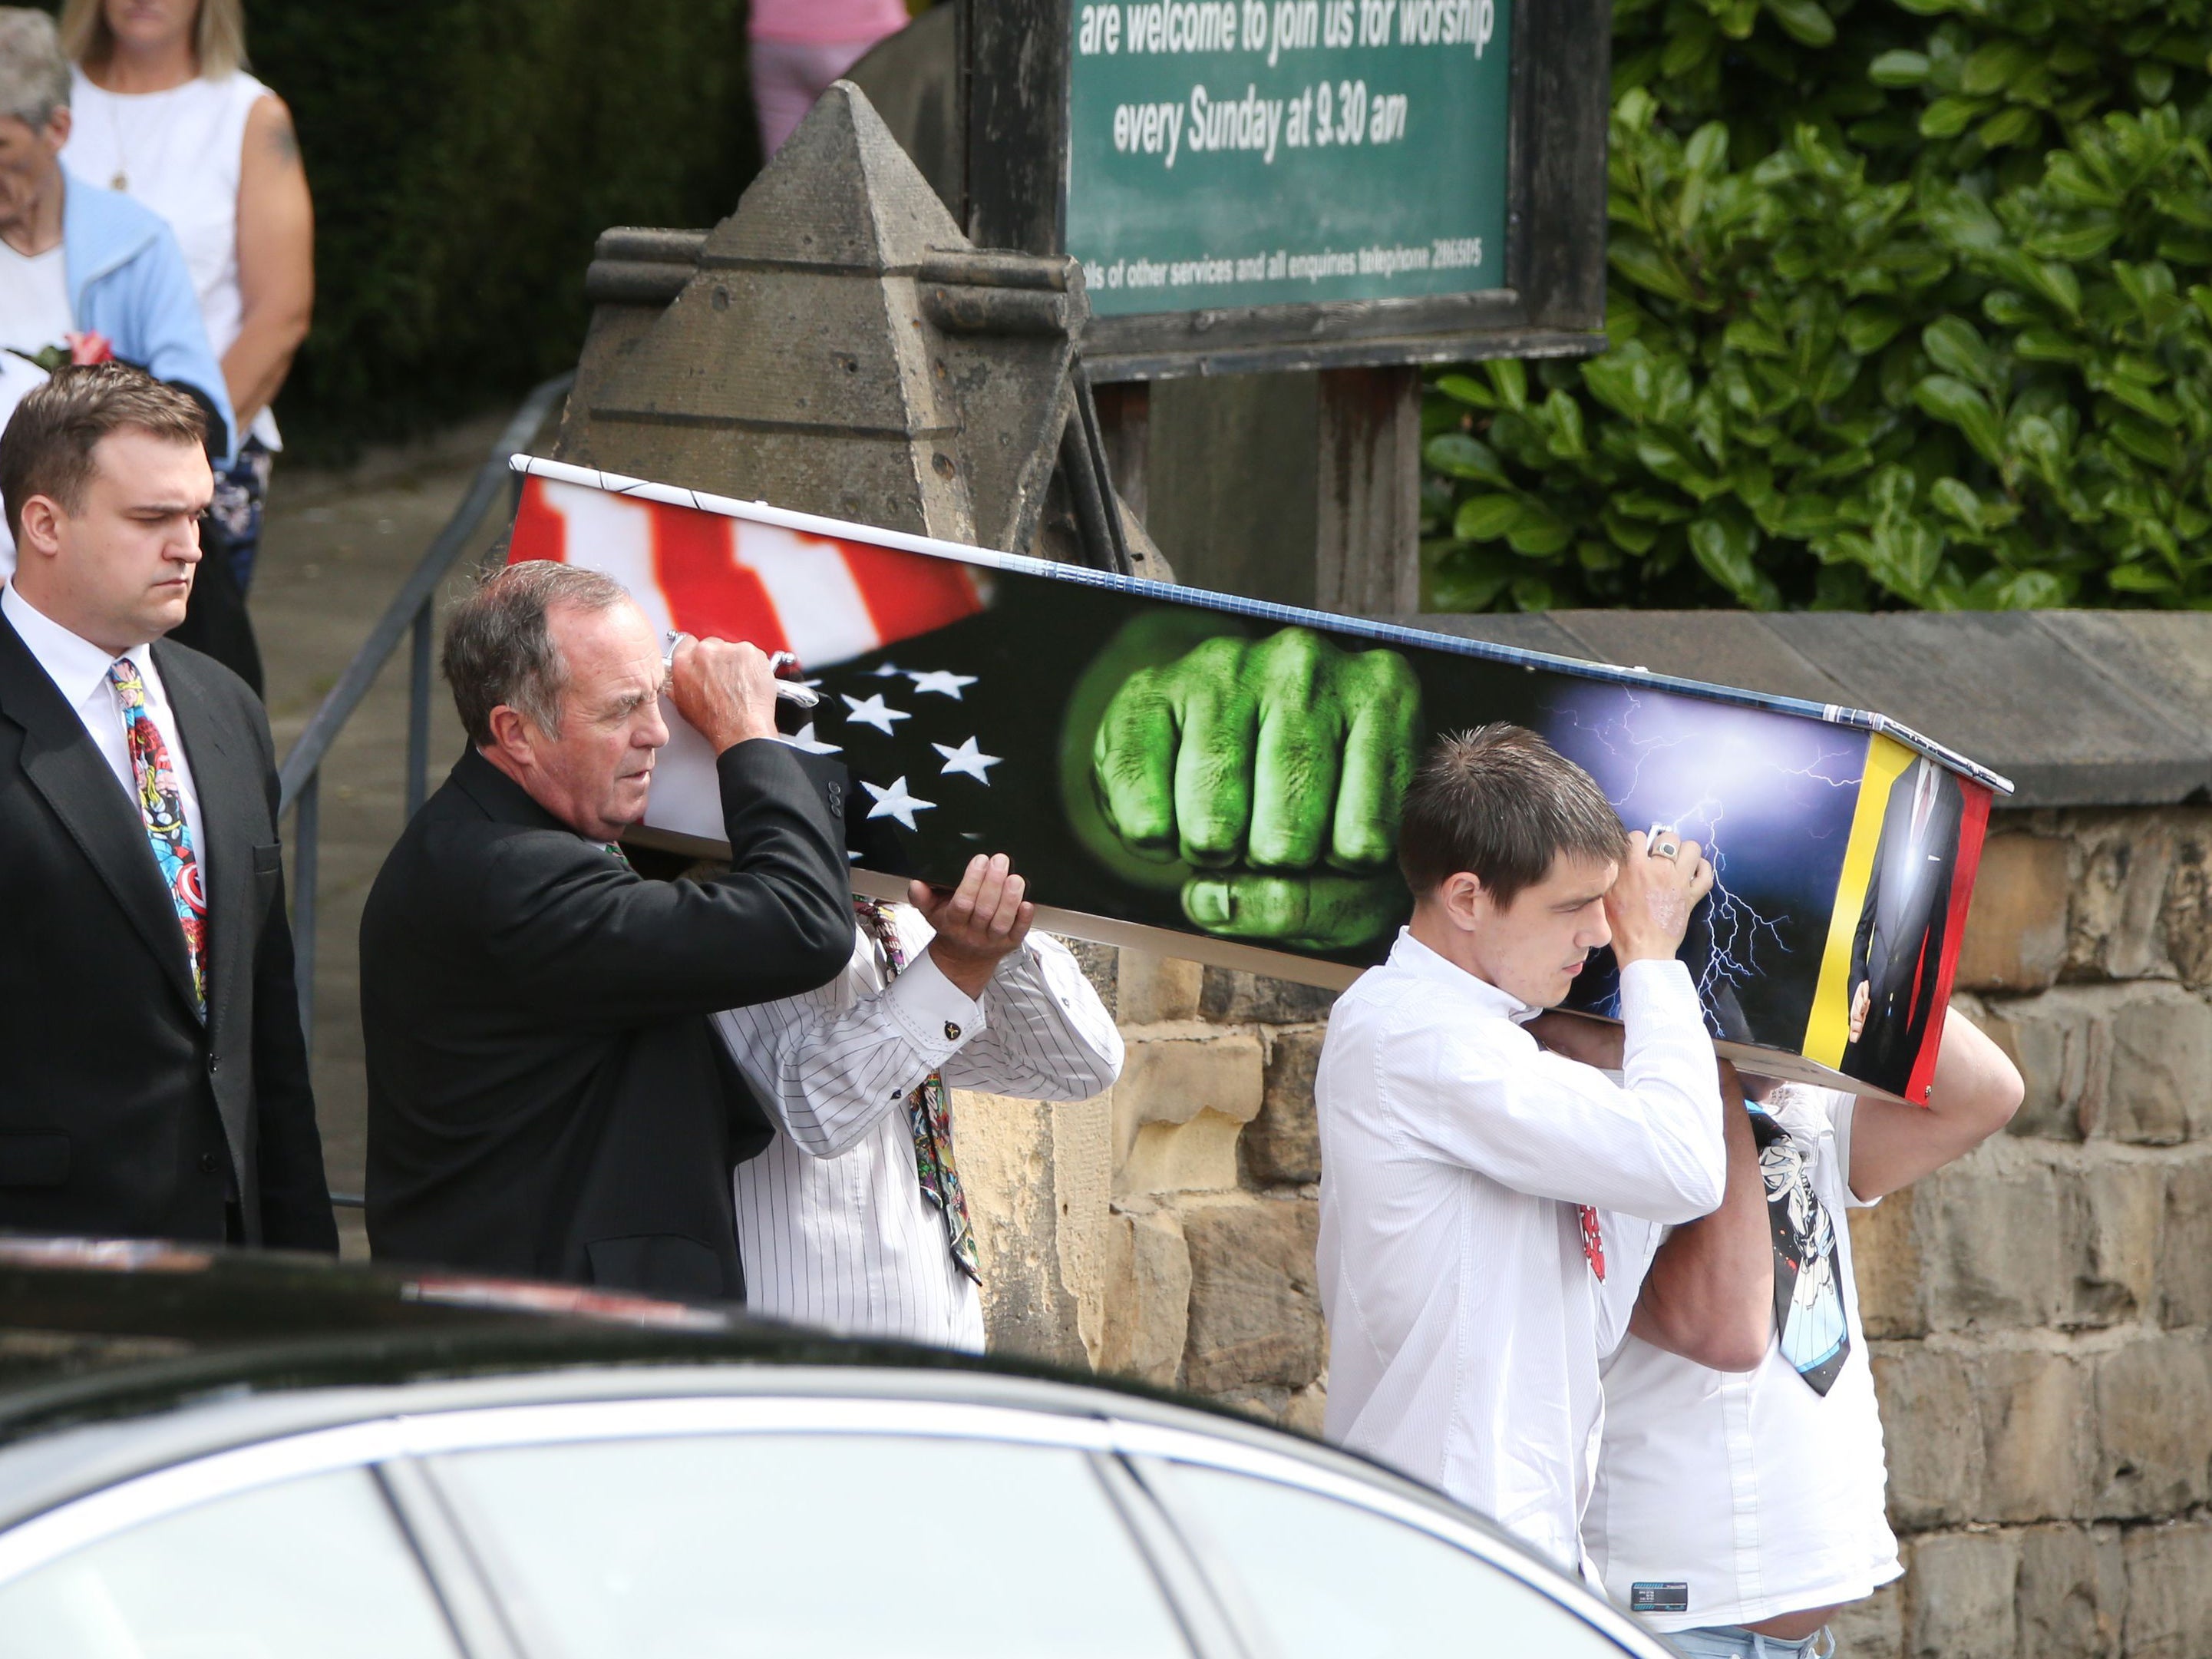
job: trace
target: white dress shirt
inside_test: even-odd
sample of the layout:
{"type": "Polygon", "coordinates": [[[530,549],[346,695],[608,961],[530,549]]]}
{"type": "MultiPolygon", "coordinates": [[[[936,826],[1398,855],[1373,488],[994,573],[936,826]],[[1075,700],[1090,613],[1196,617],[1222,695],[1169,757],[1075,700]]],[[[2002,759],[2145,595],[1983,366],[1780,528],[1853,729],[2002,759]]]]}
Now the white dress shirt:
{"type": "MultiPolygon", "coordinates": [[[[976,1286],[952,1261],[945,1217],[921,1191],[907,1097],[935,1069],[948,1085],[1035,1100],[1079,1100],[1100,1093],[1116,1080],[1124,1052],[1117,1028],[1065,945],[1036,933],[1000,964],[979,1002],[953,986],[927,952],[933,933],[916,910],[901,904],[893,913],[908,967],[887,985],[879,945],[856,926],[854,955],[842,976],[805,995],[718,1014],[720,1033],[778,1129],[768,1149],[735,1170],[734,1199],[749,1308],[781,1318],[970,1350],[981,1350],[984,1330],[976,1286]]],[[[957,1108],[951,1120],[955,1166],[961,1161],[957,1108]]]]}
{"type": "MultiPolygon", "coordinates": [[[[116,657],[46,617],[17,592],[11,580],[0,592],[0,610],[82,722],[94,744],[119,782],[133,815],[142,814],[117,691],[106,676],[116,657]]],[[[173,711],[147,641],[123,653],[135,663],[143,683],[148,709],[167,747],[203,882],[208,879],[203,820],[190,764],[173,711]]],[[[147,844],[149,860],[154,858],[150,840],[147,844]]]]}
{"type": "Polygon", "coordinates": [[[1605,1370],[1606,1429],[1583,1538],[1606,1589],[1625,1607],[1639,1584],[1651,1605],[1682,1608],[1643,1615],[1660,1632],[1759,1622],[1781,1614],[1856,1601],[1901,1574],[1897,1545],[1885,1517],[1885,1446],[1854,1277],[1845,1209],[1863,1206],[1847,1184],[1855,1097],[1827,1090],[1790,1085],[1768,1098],[1767,1111],[1804,1153],[1814,1192],[1831,1213],[1850,1351],[1826,1395],[1814,1393],[1772,1342],[1760,1367],[1747,1374],[1718,1373],[1629,1336],[1605,1370]]]}
{"type": "MultiPolygon", "coordinates": [[[[1368,972],[1334,1005],[1316,1082],[1323,1167],[1316,1267],[1331,1342],[1325,1425],[1327,1437],[1386,1462],[1470,1504],[1571,1571],[1580,1562],[1578,1534],[1602,1413],[1596,1283],[1583,1248],[1578,1206],[1587,1204],[1662,1222],[1683,1222],[1711,1211],[1721,1199],[1726,1167],[1716,1060],[1688,972],[1679,962],[1636,962],[1622,971],[1623,1081],[1543,1049],[1521,1024],[1537,1012],[1401,933],[1386,963],[1368,972]]],[[[1608,1272],[1626,1274],[1643,1265],[1621,1261],[1607,1239],[1608,1272]]]]}

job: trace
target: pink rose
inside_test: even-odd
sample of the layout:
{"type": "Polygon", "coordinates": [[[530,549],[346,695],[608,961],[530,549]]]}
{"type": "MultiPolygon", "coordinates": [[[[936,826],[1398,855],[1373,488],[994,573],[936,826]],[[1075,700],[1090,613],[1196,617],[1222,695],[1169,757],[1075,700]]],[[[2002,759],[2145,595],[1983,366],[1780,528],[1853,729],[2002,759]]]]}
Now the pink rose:
{"type": "Polygon", "coordinates": [[[73,366],[89,366],[113,360],[114,355],[110,339],[97,331],[66,332],[63,337],[70,353],[70,362],[73,366]]]}

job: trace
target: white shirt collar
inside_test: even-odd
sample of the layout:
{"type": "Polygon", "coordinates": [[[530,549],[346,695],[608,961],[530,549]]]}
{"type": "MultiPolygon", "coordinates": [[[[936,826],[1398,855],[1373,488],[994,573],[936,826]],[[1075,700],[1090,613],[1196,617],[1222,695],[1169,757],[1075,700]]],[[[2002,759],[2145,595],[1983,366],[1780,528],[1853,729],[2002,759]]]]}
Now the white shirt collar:
{"type": "Polygon", "coordinates": [[[1523,1024],[1542,1012],[1455,964],[1416,939],[1407,927],[1401,927],[1389,958],[1390,964],[1437,983],[1474,1004],[1481,1013],[1523,1024]]]}
{"type": "MultiPolygon", "coordinates": [[[[106,686],[108,671],[118,658],[49,618],[20,594],[12,580],[0,590],[0,609],[72,708],[81,708],[96,690],[106,686]]],[[[150,642],[144,642],[123,653],[136,662],[151,690],[150,642]]]]}

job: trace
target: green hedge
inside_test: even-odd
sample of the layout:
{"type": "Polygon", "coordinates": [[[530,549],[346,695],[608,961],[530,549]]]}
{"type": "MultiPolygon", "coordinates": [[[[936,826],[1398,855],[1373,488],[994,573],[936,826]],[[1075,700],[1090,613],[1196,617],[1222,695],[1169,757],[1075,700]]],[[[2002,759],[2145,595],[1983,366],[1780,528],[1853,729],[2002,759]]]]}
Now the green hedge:
{"type": "Polygon", "coordinates": [[[1608,353],[1580,364],[1498,363],[1434,375],[1427,396],[1424,518],[1429,601],[1442,610],[1605,605],[1990,608],[2083,605],[2212,605],[2212,383],[2211,3],[2191,0],[1618,0],[1610,181],[1608,353]]]}
{"type": "Polygon", "coordinates": [[[744,0],[378,0],[373,6],[317,0],[248,0],[248,40],[255,70],[294,109],[318,210],[316,322],[277,405],[289,445],[307,457],[326,457],[500,402],[574,362],[586,318],[580,283],[595,234],[612,223],[706,225],[728,213],[757,166],[757,144],[744,70],[744,0]]]}

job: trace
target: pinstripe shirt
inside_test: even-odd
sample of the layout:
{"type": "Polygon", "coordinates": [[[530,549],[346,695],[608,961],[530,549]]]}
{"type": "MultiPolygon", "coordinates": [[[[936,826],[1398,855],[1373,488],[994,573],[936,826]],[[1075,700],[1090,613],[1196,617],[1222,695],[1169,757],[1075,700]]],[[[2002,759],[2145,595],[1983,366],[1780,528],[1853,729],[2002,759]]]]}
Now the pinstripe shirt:
{"type": "MultiPolygon", "coordinates": [[[[1521,1024],[1537,1012],[1401,933],[1386,964],[1368,971],[1335,1005],[1316,1081],[1323,1167],[1316,1273],[1331,1341],[1325,1424],[1327,1437],[1395,1465],[1484,1513],[1571,1571],[1579,1562],[1578,1522],[1589,1491],[1601,1408],[1598,1297],[1577,1207],[1584,1203],[1665,1224],[1690,1220],[1718,1205],[1726,1169],[1717,1063],[1694,987],[1680,962],[1634,962],[1621,972],[1624,1081],[1542,1049],[1521,1024]]],[[[1637,1273],[1649,1257],[1605,1241],[1610,1268],[1637,1273]]]]}
{"type": "MultiPolygon", "coordinates": [[[[950,1086],[1040,1101],[1086,1099],[1112,1085],[1121,1067],[1123,1045],[1113,1020],[1063,944],[1037,933],[1001,963],[976,1001],[946,979],[926,950],[933,933],[916,910],[901,904],[893,913],[908,967],[887,984],[880,948],[856,927],[854,954],[844,975],[812,994],[718,1014],[720,1036],[778,1129],[769,1148],[734,1172],[738,1240],[751,1310],[793,1321],[978,1351],[984,1342],[977,1289],[951,1261],[944,1217],[921,1191],[906,1098],[934,1068],[950,1086]]],[[[957,1108],[953,1119],[955,1162],[960,1156],[957,1108]]]]}

